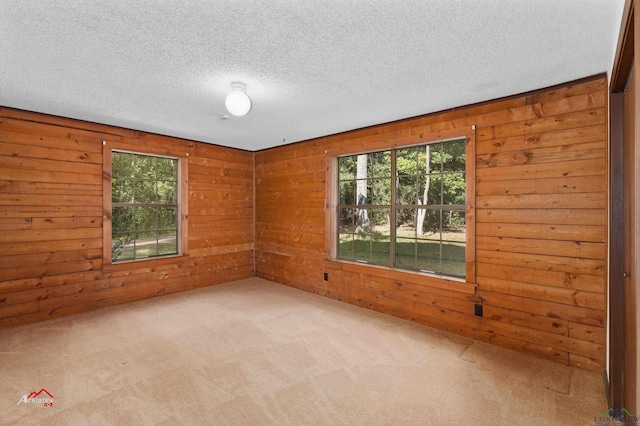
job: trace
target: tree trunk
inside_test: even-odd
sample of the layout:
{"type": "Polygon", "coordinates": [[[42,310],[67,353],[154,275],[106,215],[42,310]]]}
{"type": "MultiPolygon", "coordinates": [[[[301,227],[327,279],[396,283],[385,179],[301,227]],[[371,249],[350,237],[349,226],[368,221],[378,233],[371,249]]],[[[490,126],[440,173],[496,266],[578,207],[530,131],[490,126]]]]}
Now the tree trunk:
{"type": "MultiPolygon", "coordinates": [[[[428,194],[430,186],[430,146],[426,144],[425,150],[426,158],[425,160],[426,166],[425,185],[423,193],[423,198],[422,200],[418,197],[417,201],[419,205],[427,205],[428,199],[428,194]]],[[[424,235],[424,228],[423,230],[427,209],[418,209],[417,214],[417,220],[416,227],[418,235],[424,235]]]]}
{"type": "MultiPolygon", "coordinates": [[[[357,161],[356,202],[358,205],[362,205],[366,204],[367,196],[367,161],[368,157],[367,154],[357,155],[357,161]]],[[[370,230],[370,222],[367,209],[358,209],[356,213],[356,231],[357,233],[370,230]]]]}

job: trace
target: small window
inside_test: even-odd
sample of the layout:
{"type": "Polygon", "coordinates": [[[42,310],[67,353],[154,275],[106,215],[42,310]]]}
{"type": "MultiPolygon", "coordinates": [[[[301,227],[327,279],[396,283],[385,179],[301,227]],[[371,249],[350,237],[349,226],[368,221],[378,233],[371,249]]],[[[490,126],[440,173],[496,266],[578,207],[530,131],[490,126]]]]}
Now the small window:
{"type": "Polygon", "coordinates": [[[465,139],[338,157],[337,236],[336,254],[338,259],[381,265],[394,268],[419,271],[448,276],[464,278],[466,273],[465,251],[466,241],[466,157],[465,152],[465,139]]]}
{"type": "Polygon", "coordinates": [[[180,253],[180,202],[179,159],[128,152],[112,151],[111,210],[111,262],[127,261],[164,256],[176,255],[180,253]]]}

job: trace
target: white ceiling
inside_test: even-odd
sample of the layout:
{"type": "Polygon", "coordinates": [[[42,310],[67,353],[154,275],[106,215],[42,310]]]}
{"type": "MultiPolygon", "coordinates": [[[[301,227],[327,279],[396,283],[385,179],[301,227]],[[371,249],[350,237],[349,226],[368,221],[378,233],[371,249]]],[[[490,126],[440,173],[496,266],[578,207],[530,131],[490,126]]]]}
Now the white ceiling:
{"type": "Polygon", "coordinates": [[[161,0],[0,0],[0,105],[213,143],[252,151],[534,90],[611,70],[625,0],[161,0]],[[225,97],[233,80],[245,82],[254,107],[246,117],[223,120],[225,97]]]}

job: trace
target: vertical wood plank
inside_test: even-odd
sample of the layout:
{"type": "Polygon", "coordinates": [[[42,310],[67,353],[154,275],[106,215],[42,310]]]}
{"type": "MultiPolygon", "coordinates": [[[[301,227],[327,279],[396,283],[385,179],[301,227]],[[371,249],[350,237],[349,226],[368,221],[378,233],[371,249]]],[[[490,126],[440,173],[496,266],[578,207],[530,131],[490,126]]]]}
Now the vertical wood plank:
{"type": "Polygon", "coordinates": [[[466,159],[467,196],[466,209],[466,224],[467,228],[466,249],[466,277],[468,283],[476,283],[476,198],[476,166],[475,162],[476,154],[476,126],[472,125],[472,131],[467,138],[466,159]]]}
{"type": "Polygon", "coordinates": [[[103,147],[102,192],[103,197],[102,202],[102,222],[103,236],[102,240],[103,254],[103,264],[107,265],[112,263],[112,249],[111,245],[112,235],[112,199],[111,195],[112,175],[112,154],[111,147],[103,140],[103,147]]]}

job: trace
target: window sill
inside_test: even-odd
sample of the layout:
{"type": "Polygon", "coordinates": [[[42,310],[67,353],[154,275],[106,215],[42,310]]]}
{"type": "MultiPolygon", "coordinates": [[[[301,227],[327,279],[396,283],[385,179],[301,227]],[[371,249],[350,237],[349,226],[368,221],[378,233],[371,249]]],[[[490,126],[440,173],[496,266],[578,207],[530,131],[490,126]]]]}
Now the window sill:
{"type": "Polygon", "coordinates": [[[173,255],[171,256],[166,256],[125,261],[107,264],[103,264],[102,269],[104,273],[118,272],[124,270],[148,267],[153,267],[170,264],[179,263],[188,258],[188,255],[173,255]]]}
{"type": "Polygon", "coordinates": [[[476,284],[468,282],[462,278],[448,277],[415,271],[406,271],[377,265],[351,262],[342,260],[331,259],[326,261],[327,267],[332,269],[383,277],[399,281],[412,283],[473,295],[475,292],[476,284]]]}

